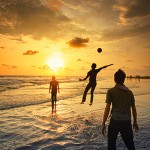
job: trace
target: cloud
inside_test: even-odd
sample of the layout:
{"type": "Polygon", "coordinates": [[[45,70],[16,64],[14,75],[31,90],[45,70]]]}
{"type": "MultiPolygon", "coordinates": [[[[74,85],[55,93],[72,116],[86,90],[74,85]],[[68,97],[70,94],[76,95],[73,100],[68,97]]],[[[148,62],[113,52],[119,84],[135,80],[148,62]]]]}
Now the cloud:
{"type": "Polygon", "coordinates": [[[50,67],[47,65],[43,65],[45,66],[39,67],[39,69],[44,70],[50,70],[50,67]]]}
{"type": "Polygon", "coordinates": [[[37,68],[36,67],[35,65],[33,65],[29,67],[33,68],[37,68]]]}
{"type": "Polygon", "coordinates": [[[5,49],[5,47],[4,46],[0,46],[0,49],[5,49]]]}
{"type": "Polygon", "coordinates": [[[104,31],[104,33],[102,35],[101,39],[105,41],[119,40],[125,38],[136,37],[134,36],[140,37],[140,36],[145,34],[145,35],[149,33],[150,31],[150,24],[148,24],[146,25],[140,26],[135,28],[135,27],[116,29],[114,30],[110,30],[104,31]]]}
{"type": "Polygon", "coordinates": [[[1,64],[2,66],[6,67],[10,66],[6,64],[1,64]]]}
{"type": "Polygon", "coordinates": [[[148,0],[135,0],[134,3],[131,1],[130,0],[130,5],[128,5],[127,10],[124,17],[127,18],[137,17],[141,17],[146,16],[150,14],[150,1],[148,0]]]}
{"type": "MultiPolygon", "coordinates": [[[[116,0],[116,4],[114,4],[113,8],[119,10],[120,12],[120,20],[122,23],[127,21],[128,19],[129,21],[129,22],[134,19],[134,23],[135,23],[135,19],[140,19],[146,17],[148,17],[150,14],[150,1],[148,0],[135,0],[133,1],[129,0],[125,0],[119,1],[121,0],[116,0]]],[[[143,21],[142,22],[143,24],[143,21]]]]}
{"type": "Polygon", "coordinates": [[[41,3],[47,7],[54,10],[60,10],[60,9],[62,5],[62,3],[60,1],[56,0],[42,0],[41,3]]]}
{"type": "Polygon", "coordinates": [[[24,42],[21,36],[18,37],[12,38],[10,39],[13,40],[14,40],[20,43],[27,43],[25,42],[24,42]]]}
{"type": "Polygon", "coordinates": [[[129,60],[125,60],[128,62],[133,62],[133,60],[127,59],[129,60]]]}
{"type": "Polygon", "coordinates": [[[57,4],[53,3],[53,7],[48,6],[46,2],[45,5],[41,2],[43,1],[37,0],[0,0],[0,34],[7,35],[16,36],[23,35],[27,35],[35,39],[40,39],[44,37],[51,39],[60,35],[62,30],[66,25],[66,23],[70,23],[70,19],[68,18],[59,10],[54,9],[54,5],[56,5],[57,4]]]}
{"type": "MultiPolygon", "coordinates": [[[[143,72],[144,72],[148,73],[144,75],[146,75],[150,74],[150,65],[141,66],[143,67],[143,72]]],[[[141,72],[141,71],[140,70],[140,72],[141,72]]]]}
{"type": "MultiPolygon", "coordinates": [[[[118,13],[118,20],[116,20],[116,26],[113,27],[109,29],[104,29],[102,34],[101,39],[104,41],[111,41],[125,39],[130,38],[134,38],[136,37],[143,41],[144,39],[144,43],[147,42],[150,37],[150,33],[149,35],[150,29],[150,25],[149,21],[150,17],[150,1],[148,0],[132,0],[134,1],[128,0],[115,0],[115,4],[112,5],[114,12],[112,13],[118,13]]],[[[115,22],[114,23],[115,25],[115,22]]]]}
{"type": "Polygon", "coordinates": [[[68,42],[67,43],[72,47],[77,48],[86,47],[88,42],[89,42],[89,38],[85,38],[85,39],[79,37],[75,37],[75,38],[71,40],[68,42]]]}
{"type": "Polygon", "coordinates": [[[143,66],[144,68],[150,70],[150,66],[143,66]]]}
{"type": "Polygon", "coordinates": [[[11,68],[12,68],[14,69],[19,67],[15,66],[11,66],[11,68]]]}
{"type": "Polygon", "coordinates": [[[40,52],[36,51],[29,50],[24,53],[22,54],[25,55],[34,55],[40,52]]]}
{"type": "Polygon", "coordinates": [[[1,64],[1,66],[6,67],[9,69],[14,69],[18,68],[18,66],[10,65],[5,64],[1,64]]]}
{"type": "Polygon", "coordinates": [[[74,1],[66,0],[62,0],[64,5],[63,8],[65,8],[65,13],[66,13],[72,18],[80,24],[84,24],[86,26],[86,30],[92,28],[90,27],[99,28],[103,28],[103,25],[107,26],[107,24],[111,22],[113,20],[114,16],[113,12],[112,14],[113,9],[112,6],[115,2],[116,1],[104,0],[85,0],[87,1],[81,0],[74,1]]]}
{"type": "Polygon", "coordinates": [[[83,60],[79,58],[78,60],[77,58],[77,61],[81,61],[83,60]]]}

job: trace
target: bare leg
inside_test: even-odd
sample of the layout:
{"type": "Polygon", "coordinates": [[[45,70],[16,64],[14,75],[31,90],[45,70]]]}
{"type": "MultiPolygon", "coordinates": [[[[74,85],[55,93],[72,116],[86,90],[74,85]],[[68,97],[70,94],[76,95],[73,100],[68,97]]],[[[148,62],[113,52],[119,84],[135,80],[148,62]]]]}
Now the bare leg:
{"type": "Polygon", "coordinates": [[[56,114],[56,104],[57,98],[55,94],[54,99],[54,111],[56,114]]]}
{"type": "Polygon", "coordinates": [[[82,102],[80,103],[84,103],[86,101],[86,97],[88,90],[92,87],[90,86],[92,85],[88,84],[85,89],[82,99],[82,102]]]}
{"type": "Polygon", "coordinates": [[[94,92],[96,85],[94,85],[93,87],[92,85],[91,91],[91,95],[90,104],[89,105],[91,106],[93,102],[94,92]]]}
{"type": "Polygon", "coordinates": [[[55,114],[56,112],[56,100],[55,102],[55,114]]]}
{"type": "Polygon", "coordinates": [[[51,98],[52,106],[52,115],[54,112],[54,98],[55,98],[52,94],[52,100],[51,98]]]}
{"type": "Polygon", "coordinates": [[[54,112],[54,102],[52,102],[52,115],[54,112]]]}

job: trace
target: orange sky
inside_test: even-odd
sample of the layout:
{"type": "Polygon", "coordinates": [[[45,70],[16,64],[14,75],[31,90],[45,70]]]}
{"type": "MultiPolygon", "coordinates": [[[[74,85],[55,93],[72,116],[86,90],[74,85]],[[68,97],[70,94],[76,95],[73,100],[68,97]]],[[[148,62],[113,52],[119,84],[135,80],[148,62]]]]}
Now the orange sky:
{"type": "Polygon", "coordinates": [[[8,1],[0,0],[0,75],[67,75],[78,76],[83,75],[84,77],[90,68],[92,63],[96,63],[98,67],[112,63],[115,64],[100,73],[103,75],[112,75],[117,69],[121,68],[125,71],[127,75],[150,75],[150,41],[149,43],[150,35],[150,0],[113,0],[115,1],[107,0],[61,0],[14,0],[8,1]],[[97,53],[97,49],[99,46],[103,49],[102,53],[97,53]]]}

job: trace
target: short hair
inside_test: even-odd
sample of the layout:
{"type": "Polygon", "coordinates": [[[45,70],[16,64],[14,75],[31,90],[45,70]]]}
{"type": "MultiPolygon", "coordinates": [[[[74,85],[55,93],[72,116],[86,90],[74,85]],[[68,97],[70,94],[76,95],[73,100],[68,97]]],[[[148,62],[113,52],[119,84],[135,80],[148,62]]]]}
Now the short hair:
{"type": "Polygon", "coordinates": [[[97,65],[95,64],[97,63],[94,63],[90,66],[95,69],[97,65]]]}
{"type": "Polygon", "coordinates": [[[118,84],[123,84],[126,77],[126,75],[124,71],[120,69],[114,74],[115,83],[116,82],[118,84]]]}
{"type": "Polygon", "coordinates": [[[52,80],[55,80],[55,76],[52,76],[52,80]]]}

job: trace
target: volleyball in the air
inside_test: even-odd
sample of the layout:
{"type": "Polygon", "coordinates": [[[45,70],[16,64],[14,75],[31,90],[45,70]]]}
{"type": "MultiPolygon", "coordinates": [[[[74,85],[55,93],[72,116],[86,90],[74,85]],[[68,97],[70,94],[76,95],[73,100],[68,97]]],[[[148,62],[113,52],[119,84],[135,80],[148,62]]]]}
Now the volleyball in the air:
{"type": "Polygon", "coordinates": [[[102,51],[102,48],[98,48],[97,51],[99,53],[103,52],[102,51]]]}

